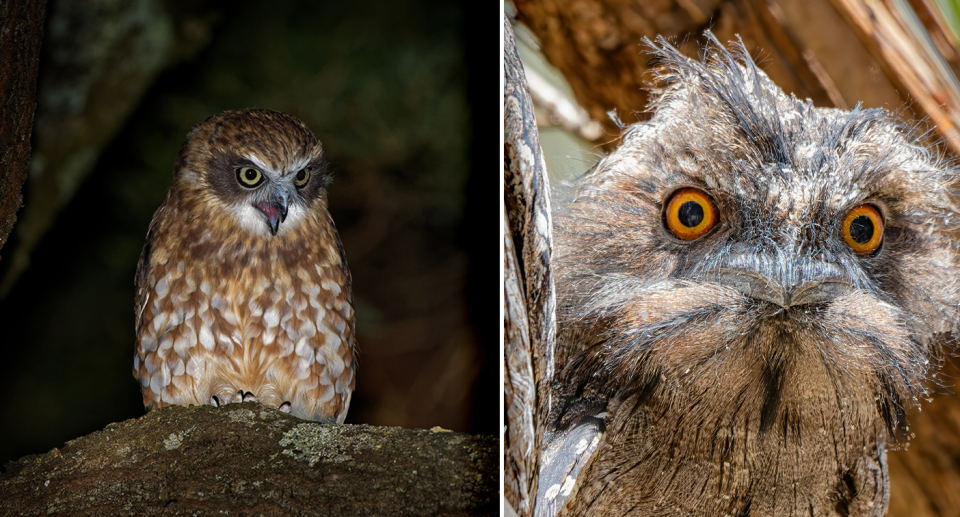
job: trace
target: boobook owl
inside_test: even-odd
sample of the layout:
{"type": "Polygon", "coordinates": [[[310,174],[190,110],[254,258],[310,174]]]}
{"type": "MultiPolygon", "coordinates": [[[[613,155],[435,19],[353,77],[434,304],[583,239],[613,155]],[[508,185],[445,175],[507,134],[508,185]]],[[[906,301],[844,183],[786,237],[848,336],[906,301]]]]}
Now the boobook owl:
{"type": "Polygon", "coordinates": [[[224,112],[195,127],[180,150],[168,195],[151,222],[136,274],[136,350],[133,373],[140,382],[147,410],[173,405],[219,405],[252,399],[305,419],[342,423],[348,410],[355,379],[354,315],[350,274],[339,237],[327,208],[328,175],[321,143],[299,119],[276,111],[255,109],[224,112]]]}
{"type": "Polygon", "coordinates": [[[654,47],[659,63],[649,121],[625,128],[620,147],[572,185],[554,209],[554,274],[556,279],[558,332],[552,402],[542,449],[536,514],[610,516],[883,515],[888,505],[887,449],[909,436],[904,412],[927,396],[941,346],[957,326],[960,293],[954,235],[960,215],[950,193],[957,171],[882,109],[823,109],[783,93],[752,61],[740,43],[731,54],[712,40],[701,62],[689,59],[661,39],[654,47]]]}

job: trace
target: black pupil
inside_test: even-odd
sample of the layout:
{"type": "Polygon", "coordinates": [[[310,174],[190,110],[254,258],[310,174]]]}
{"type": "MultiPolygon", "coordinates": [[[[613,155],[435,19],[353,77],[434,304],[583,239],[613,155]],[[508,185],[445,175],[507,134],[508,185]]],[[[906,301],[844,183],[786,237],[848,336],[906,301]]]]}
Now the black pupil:
{"type": "Polygon", "coordinates": [[[257,177],[257,173],[256,170],[252,169],[247,169],[244,173],[246,180],[250,182],[254,181],[257,177]]]}
{"type": "Polygon", "coordinates": [[[850,235],[853,240],[861,244],[868,243],[874,234],[874,228],[873,221],[868,216],[862,215],[855,218],[850,225],[850,235]]]}
{"type": "Polygon", "coordinates": [[[680,206],[679,213],[679,219],[680,223],[689,228],[693,228],[699,225],[703,219],[704,213],[702,206],[697,201],[689,201],[680,206]]]}
{"type": "Polygon", "coordinates": [[[299,171],[296,177],[296,181],[302,182],[306,179],[306,174],[305,170],[300,170],[302,171],[299,171]]]}

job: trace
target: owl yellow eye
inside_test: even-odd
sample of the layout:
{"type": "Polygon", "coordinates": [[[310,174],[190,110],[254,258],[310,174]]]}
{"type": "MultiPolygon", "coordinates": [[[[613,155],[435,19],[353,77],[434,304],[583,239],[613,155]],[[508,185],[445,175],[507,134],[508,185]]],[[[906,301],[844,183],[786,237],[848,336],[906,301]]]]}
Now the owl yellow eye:
{"type": "Polygon", "coordinates": [[[877,209],[870,205],[860,205],[850,210],[842,223],[842,230],[844,241],[855,251],[860,254],[868,254],[874,252],[880,245],[882,241],[884,228],[882,217],[877,209]]]}
{"type": "Polygon", "coordinates": [[[295,179],[295,184],[297,188],[301,188],[305,186],[308,182],[310,177],[310,172],[306,169],[302,169],[296,174],[295,179]]]}
{"type": "Polygon", "coordinates": [[[705,192],[694,188],[685,188],[674,193],[669,200],[665,215],[667,227],[676,237],[685,240],[694,240],[704,235],[718,223],[719,219],[715,203],[705,192]]]}
{"type": "Polygon", "coordinates": [[[258,169],[249,167],[237,168],[237,178],[241,185],[250,188],[255,187],[263,182],[264,178],[262,173],[258,169]]]}

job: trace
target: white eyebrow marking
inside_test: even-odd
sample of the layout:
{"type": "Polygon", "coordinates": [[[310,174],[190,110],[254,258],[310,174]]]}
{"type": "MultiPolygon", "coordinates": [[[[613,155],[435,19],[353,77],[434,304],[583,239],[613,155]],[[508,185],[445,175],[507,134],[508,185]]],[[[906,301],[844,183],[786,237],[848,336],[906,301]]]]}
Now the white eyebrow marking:
{"type": "Polygon", "coordinates": [[[269,166],[264,162],[257,156],[253,154],[242,155],[260,168],[261,172],[265,173],[268,171],[273,171],[272,167],[269,166]]]}
{"type": "Polygon", "coordinates": [[[310,161],[310,157],[302,157],[295,161],[290,164],[286,171],[287,172],[295,174],[305,167],[310,161]]]}
{"type": "Polygon", "coordinates": [[[278,172],[264,162],[255,154],[247,154],[243,156],[252,162],[264,172],[270,171],[282,177],[288,174],[295,174],[305,167],[311,161],[311,157],[302,157],[295,160],[282,170],[278,172]]]}

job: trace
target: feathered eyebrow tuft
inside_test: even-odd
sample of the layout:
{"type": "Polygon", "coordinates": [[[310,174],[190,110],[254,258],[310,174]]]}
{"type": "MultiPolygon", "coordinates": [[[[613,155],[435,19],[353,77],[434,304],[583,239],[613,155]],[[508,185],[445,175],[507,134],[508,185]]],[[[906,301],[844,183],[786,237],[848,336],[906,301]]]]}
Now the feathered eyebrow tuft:
{"type": "Polygon", "coordinates": [[[242,156],[250,161],[250,162],[263,171],[270,170],[276,170],[273,166],[268,165],[255,154],[249,153],[242,156]]]}
{"type": "Polygon", "coordinates": [[[726,50],[713,35],[707,32],[708,43],[701,52],[701,62],[688,58],[660,36],[655,43],[646,41],[656,62],[653,94],[648,109],[652,111],[669,110],[673,103],[689,106],[688,98],[705,107],[704,124],[714,124],[723,130],[727,144],[724,149],[712,148],[712,152],[721,152],[734,161],[744,158],[755,165],[775,164],[769,171],[788,181],[796,174],[810,177],[831,169],[851,171],[842,178],[845,183],[858,183],[864,186],[875,185],[895,169],[907,166],[926,151],[909,141],[910,131],[883,109],[865,109],[858,105],[848,111],[828,116],[808,100],[804,101],[786,95],[754,64],[741,40],[726,50]],[[894,140],[902,140],[904,145],[892,145],[894,140]]]}

